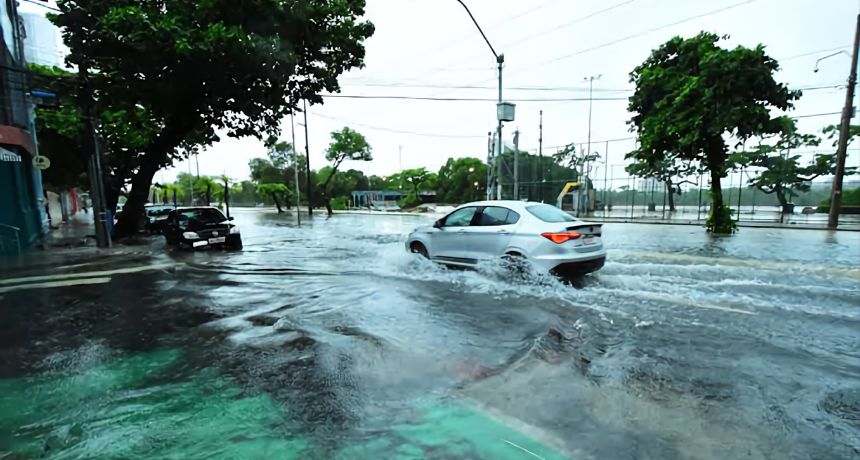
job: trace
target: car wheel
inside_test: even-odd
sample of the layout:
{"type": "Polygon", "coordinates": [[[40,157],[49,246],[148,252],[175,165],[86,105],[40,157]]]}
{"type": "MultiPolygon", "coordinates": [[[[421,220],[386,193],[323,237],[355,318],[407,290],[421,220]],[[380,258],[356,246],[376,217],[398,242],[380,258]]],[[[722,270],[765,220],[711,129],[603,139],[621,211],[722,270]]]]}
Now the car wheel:
{"type": "Polygon", "coordinates": [[[526,257],[518,253],[512,252],[504,255],[503,258],[503,263],[505,267],[510,273],[520,275],[527,273],[529,270],[529,263],[526,257]]]}
{"type": "Polygon", "coordinates": [[[228,248],[231,250],[242,250],[243,248],[243,244],[241,239],[236,239],[236,241],[229,244],[228,248]]]}
{"type": "Polygon", "coordinates": [[[417,242],[411,244],[410,249],[412,253],[419,254],[423,257],[427,259],[429,259],[429,255],[427,250],[425,246],[421,243],[417,242]]]}

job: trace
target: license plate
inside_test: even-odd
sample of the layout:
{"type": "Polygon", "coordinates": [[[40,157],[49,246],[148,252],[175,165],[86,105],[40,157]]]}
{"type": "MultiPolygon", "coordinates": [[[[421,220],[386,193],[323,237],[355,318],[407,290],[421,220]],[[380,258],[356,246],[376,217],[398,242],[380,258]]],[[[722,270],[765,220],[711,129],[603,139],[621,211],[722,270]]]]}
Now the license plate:
{"type": "Polygon", "coordinates": [[[223,243],[226,241],[226,237],[218,237],[214,238],[209,238],[208,240],[209,244],[214,244],[223,243]]]}
{"type": "Polygon", "coordinates": [[[582,240],[582,244],[585,245],[591,245],[596,243],[596,239],[593,237],[584,237],[582,240]]]}

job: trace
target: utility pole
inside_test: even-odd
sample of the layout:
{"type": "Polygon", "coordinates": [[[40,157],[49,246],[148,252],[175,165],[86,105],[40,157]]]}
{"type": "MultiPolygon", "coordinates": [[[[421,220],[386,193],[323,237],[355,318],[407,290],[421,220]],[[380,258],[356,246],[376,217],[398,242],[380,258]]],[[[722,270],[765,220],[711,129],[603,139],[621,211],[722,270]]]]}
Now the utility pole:
{"type": "Polygon", "coordinates": [[[493,164],[492,160],[493,158],[493,152],[495,148],[494,139],[494,132],[488,132],[488,153],[487,172],[486,195],[486,200],[490,200],[492,196],[492,192],[493,164]]]}
{"type": "Polygon", "coordinates": [[[543,130],[542,119],[542,110],[540,110],[539,115],[540,115],[539,122],[539,147],[538,151],[539,155],[539,160],[540,180],[539,191],[540,201],[543,202],[544,200],[544,189],[545,175],[543,162],[542,149],[542,134],[543,130]]]}
{"type": "Polygon", "coordinates": [[[306,192],[308,203],[308,215],[312,217],[313,211],[312,206],[313,196],[311,190],[311,170],[309,158],[308,132],[307,119],[307,109],[306,100],[303,100],[304,127],[305,137],[306,168],[307,177],[306,192]]]}
{"type": "Polygon", "coordinates": [[[846,93],[846,101],[843,109],[838,141],[836,170],[832,189],[830,209],[829,208],[828,228],[835,229],[838,227],[839,215],[841,209],[843,178],[844,175],[848,141],[850,128],[850,121],[852,116],[854,95],[857,76],[858,54],[858,48],[860,48],[860,15],[858,13],[856,23],[851,66],[848,81],[848,85],[846,93]]]}
{"type": "MultiPolygon", "coordinates": [[[[588,181],[584,178],[585,170],[585,164],[591,152],[591,132],[592,120],[593,90],[593,80],[600,79],[601,75],[599,74],[596,76],[590,76],[585,78],[589,83],[589,99],[588,122],[587,145],[587,150],[583,159],[583,182],[585,189],[586,197],[588,192],[588,181]]],[[[577,209],[579,209],[579,203],[577,209]]]]}
{"type": "MultiPolygon", "coordinates": [[[[461,4],[468,14],[479,31],[496,59],[498,67],[498,84],[497,123],[496,138],[497,145],[495,162],[499,162],[502,154],[502,135],[503,121],[514,121],[514,105],[509,103],[503,103],[503,96],[502,92],[503,86],[503,73],[504,55],[497,53],[475,18],[463,0],[456,0],[461,4]]],[[[491,164],[488,160],[488,200],[491,196],[491,190],[493,186],[493,180],[492,171],[495,165],[496,173],[496,180],[498,187],[497,197],[501,200],[501,185],[499,181],[501,170],[501,163],[491,164]]]]}
{"type": "Polygon", "coordinates": [[[519,132],[518,128],[514,133],[514,169],[513,173],[514,181],[513,200],[519,200],[519,167],[518,158],[519,132]]]}
{"type": "Polygon", "coordinates": [[[190,157],[188,158],[189,180],[189,190],[190,196],[189,194],[190,199],[189,204],[194,207],[193,184],[194,186],[194,176],[192,175],[192,171],[190,157]]]}
{"type": "Polygon", "coordinates": [[[608,189],[608,176],[607,176],[609,168],[608,157],[608,153],[609,141],[606,141],[604,161],[605,170],[604,173],[604,191],[603,195],[604,217],[607,217],[608,209],[607,197],[608,189]]]}
{"type": "Polygon", "coordinates": [[[93,202],[93,211],[96,239],[98,248],[111,248],[111,237],[108,228],[108,216],[111,212],[105,209],[106,205],[101,158],[95,125],[95,114],[93,96],[93,90],[90,84],[89,75],[89,63],[86,56],[79,65],[79,79],[81,86],[80,105],[83,111],[82,122],[82,132],[85,147],[85,151],[89,151],[88,168],[88,174],[90,178],[91,190],[91,198],[93,202]]]}
{"type": "Polygon", "coordinates": [[[296,207],[297,225],[301,227],[300,195],[299,173],[298,170],[299,165],[298,162],[298,154],[295,142],[295,128],[294,115],[291,111],[290,115],[291,121],[291,132],[293,156],[296,198],[296,207]]]}
{"type": "Polygon", "coordinates": [[[197,179],[199,180],[200,176],[199,163],[199,154],[195,154],[195,158],[196,170],[197,179]]]}
{"type": "Polygon", "coordinates": [[[402,157],[402,146],[398,146],[398,156],[399,168],[399,172],[401,173],[403,172],[402,157]]]}

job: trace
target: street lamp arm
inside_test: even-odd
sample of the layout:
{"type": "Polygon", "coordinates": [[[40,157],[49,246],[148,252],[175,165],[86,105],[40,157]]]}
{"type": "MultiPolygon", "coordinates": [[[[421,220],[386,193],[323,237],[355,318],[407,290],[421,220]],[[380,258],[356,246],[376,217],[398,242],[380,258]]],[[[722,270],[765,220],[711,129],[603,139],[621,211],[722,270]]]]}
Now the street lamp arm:
{"type": "Polygon", "coordinates": [[[475,25],[481,34],[493,54],[496,58],[498,63],[502,63],[504,60],[504,56],[497,53],[496,52],[489,40],[483,31],[475,18],[465,3],[461,0],[457,0],[464,8],[467,12],[475,25]]]}

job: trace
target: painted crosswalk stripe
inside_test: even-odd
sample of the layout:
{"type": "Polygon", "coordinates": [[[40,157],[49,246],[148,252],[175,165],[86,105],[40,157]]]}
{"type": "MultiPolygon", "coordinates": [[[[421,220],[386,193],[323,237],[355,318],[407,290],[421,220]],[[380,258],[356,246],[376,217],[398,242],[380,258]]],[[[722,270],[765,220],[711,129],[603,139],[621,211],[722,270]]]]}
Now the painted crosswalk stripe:
{"type": "Polygon", "coordinates": [[[81,285],[89,285],[110,283],[111,279],[110,277],[99,277],[97,278],[86,278],[35,283],[21,284],[10,286],[0,286],[0,294],[21,290],[43,289],[65,287],[81,285]]]}

